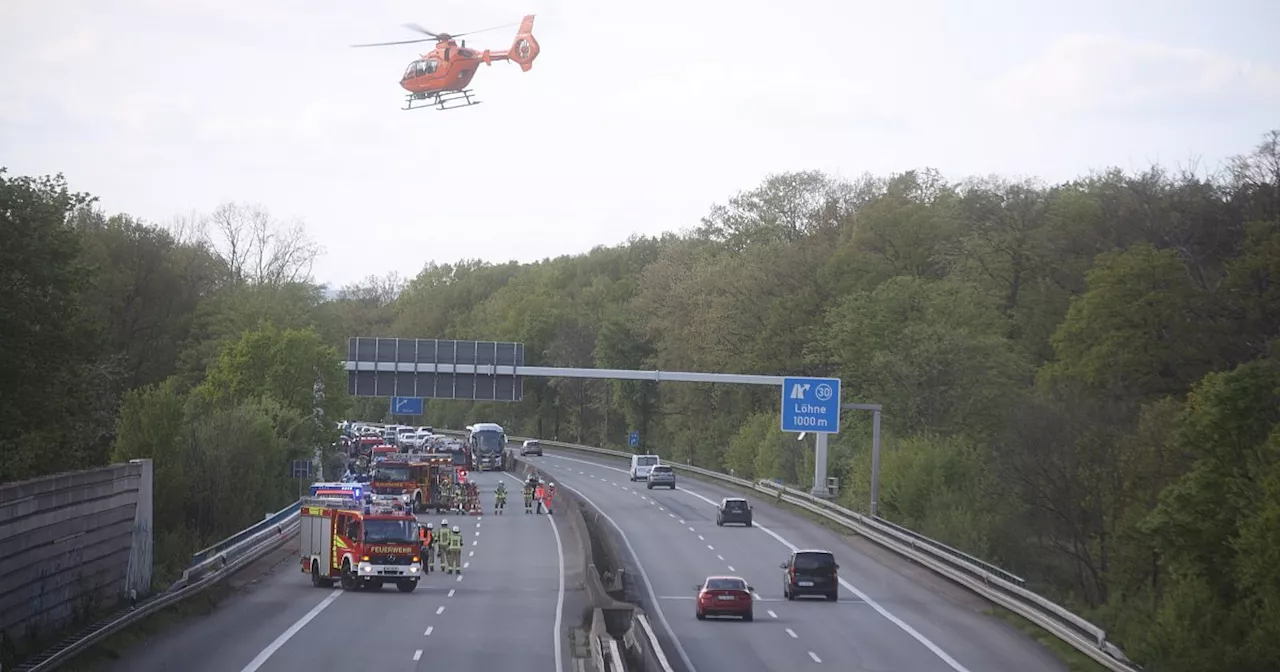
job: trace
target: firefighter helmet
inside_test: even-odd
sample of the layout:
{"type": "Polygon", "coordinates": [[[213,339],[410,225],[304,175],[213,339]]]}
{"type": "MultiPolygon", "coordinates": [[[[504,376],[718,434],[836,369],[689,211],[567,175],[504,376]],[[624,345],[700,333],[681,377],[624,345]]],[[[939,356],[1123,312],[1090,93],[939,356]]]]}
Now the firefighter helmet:
{"type": "Polygon", "coordinates": [[[453,526],[452,531],[454,533],[460,533],[460,529],[459,526],[454,525],[456,526],[453,526]]]}

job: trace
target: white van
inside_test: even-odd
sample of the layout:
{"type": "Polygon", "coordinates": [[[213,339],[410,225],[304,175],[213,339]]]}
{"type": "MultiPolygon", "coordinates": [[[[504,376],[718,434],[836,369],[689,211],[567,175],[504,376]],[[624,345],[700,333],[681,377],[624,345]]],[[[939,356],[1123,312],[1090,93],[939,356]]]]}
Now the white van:
{"type": "Polygon", "coordinates": [[[654,465],[660,464],[658,455],[647,455],[633,455],[631,460],[630,475],[630,480],[634,482],[647,480],[649,473],[654,465]]]}

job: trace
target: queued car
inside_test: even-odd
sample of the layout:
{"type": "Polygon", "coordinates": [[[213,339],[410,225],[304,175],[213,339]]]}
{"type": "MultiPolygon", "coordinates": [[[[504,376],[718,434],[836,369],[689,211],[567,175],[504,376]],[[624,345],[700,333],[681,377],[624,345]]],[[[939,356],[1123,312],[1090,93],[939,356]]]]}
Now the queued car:
{"type": "Polygon", "coordinates": [[[519,456],[534,455],[541,457],[543,455],[543,450],[539,441],[531,439],[523,442],[519,451],[519,456]]]}
{"type": "Polygon", "coordinates": [[[656,487],[668,487],[673,490],[676,488],[676,476],[673,468],[669,465],[658,464],[651,468],[647,477],[647,489],[652,489],[656,487]]]}
{"type": "Polygon", "coordinates": [[[820,595],[833,602],[838,600],[839,584],[838,572],[839,566],[832,552],[826,550],[809,549],[794,551],[787,562],[781,563],[780,567],[784,570],[783,581],[783,591],[785,599],[792,600],[799,596],[820,595]]]}
{"type": "Polygon", "coordinates": [[[743,524],[747,527],[753,527],[753,513],[752,508],[746,499],[738,497],[726,497],[721,500],[718,506],[716,522],[717,526],[733,523],[743,524]]]}
{"type": "Polygon", "coordinates": [[[699,620],[704,620],[709,616],[737,616],[746,621],[753,621],[753,587],[747,584],[745,580],[739,577],[727,576],[710,576],[701,584],[694,587],[697,592],[695,616],[699,620]]]}

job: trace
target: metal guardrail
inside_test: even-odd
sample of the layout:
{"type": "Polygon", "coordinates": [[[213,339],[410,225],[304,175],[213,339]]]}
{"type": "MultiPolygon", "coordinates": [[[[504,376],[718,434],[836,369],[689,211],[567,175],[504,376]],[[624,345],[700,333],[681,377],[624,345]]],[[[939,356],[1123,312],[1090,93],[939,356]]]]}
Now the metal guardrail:
{"type": "Polygon", "coordinates": [[[200,565],[214,555],[241,542],[262,530],[276,525],[288,519],[299,511],[300,499],[277,512],[266,517],[261,522],[243,530],[205,549],[193,554],[191,562],[192,566],[200,565]]]}
{"type": "MultiPolygon", "coordinates": [[[[1136,672],[1141,669],[1130,662],[1119,648],[1107,640],[1105,630],[1046,598],[1024,588],[1024,580],[1013,574],[913,531],[880,518],[865,515],[804,492],[768,481],[754,482],[699,467],[663,460],[675,469],[758,492],[824,517],[957,583],[1036,624],[1113,672],[1136,672]]],[[[629,459],[633,453],[563,442],[537,439],[542,446],[629,459]]],[[[455,430],[436,429],[437,433],[461,435],[466,433],[455,430]]],[[[509,440],[519,442],[534,438],[509,436],[509,440]]]]}
{"type": "Polygon", "coordinates": [[[163,592],[130,609],[123,610],[95,624],[15,668],[15,672],[46,672],[54,670],[109,636],[161,610],[202,592],[225,579],[246,565],[276,549],[297,531],[299,523],[299,502],[294,503],[279,512],[198,554],[204,558],[185,571],[180,579],[163,592]]]}

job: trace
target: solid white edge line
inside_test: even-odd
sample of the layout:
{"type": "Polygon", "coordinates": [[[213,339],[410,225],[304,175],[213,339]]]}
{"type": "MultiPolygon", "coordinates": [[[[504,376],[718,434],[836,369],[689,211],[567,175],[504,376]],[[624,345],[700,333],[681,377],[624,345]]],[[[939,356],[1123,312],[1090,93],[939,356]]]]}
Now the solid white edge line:
{"type": "Polygon", "coordinates": [[[242,669],[241,672],[256,672],[267,660],[308,623],[343,594],[343,590],[339,588],[334,590],[318,604],[309,611],[273,641],[242,669]]]}
{"type": "MultiPolygon", "coordinates": [[[[925,647],[956,672],[970,672],[967,668],[953,658],[929,639],[876,602],[842,577],[839,580],[840,585],[848,590],[885,618],[925,647]]],[[[764,532],[792,551],[799,550],[796,546],[769,528],[756,523],[753,527],[764,532]]],[[[623,472],[627,471],[625,470],[595,462],[573,458],[561,457],[562,459],[584,463],[600,468],[623,472]]],[[[718,507],[717,503],[701,494],[681,487],[675,489],[697,498],[710,505],[718,507]]]]}
{"type": "Polygon", "coordinates": [[[688,672],[697,672],[678,638],[677,638],[666,617],[654,592],[646,571],[639,559],[638,555],[626,534],[616,522],[595,503],[574,487],[562,482],[563,486],[576,494],[612,525],[619,534],[631,555],[644,581],[647,594],[664,628],[668,634],[688,672]]]}
{"type": "MultiPolygon", "coordinates": [[[[561,536],[553,516],[549,514],[546,518],[550,523],[555,537],[558,562],[558,590],[553,632],[554,646],[555,668],[557,672],[563,672],[562,643],[561,631],[563,618],[563,610],[566,591],[565,564],[565,556],[561,536]]],[[[507,476],[520,483],[520,479],[507,472],[502,472],[507,476]]]]}

